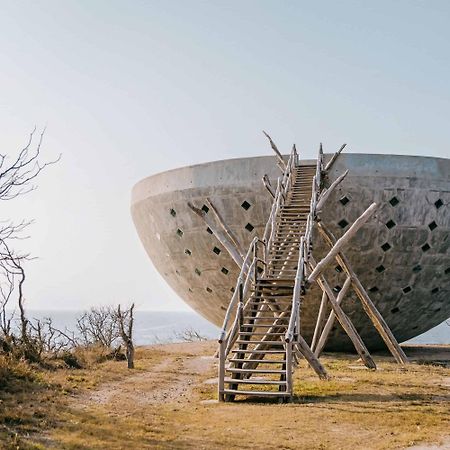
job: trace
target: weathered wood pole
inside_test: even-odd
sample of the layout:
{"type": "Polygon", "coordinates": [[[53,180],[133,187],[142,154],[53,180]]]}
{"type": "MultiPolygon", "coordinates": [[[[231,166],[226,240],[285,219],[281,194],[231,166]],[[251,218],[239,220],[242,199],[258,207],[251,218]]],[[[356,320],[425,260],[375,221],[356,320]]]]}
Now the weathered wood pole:
{"type": "MultiPolygon", "coordinates": [[[[352,285],[363,306],[364,309],[370,319],[384,341],[386,345],[398,363],[403,364],[409,363],[409,360],[382,316],[372,301],[353,270],[347,257],[341,252],[339,252],[336,259],[352,281],[352,285]]],[[[336,241],[336,240],[332,233],[328,230],[326,226],[319,222],[319,231],[330,247],[332,247],[336,241]]]]}
{"type": "MultiPolygon", "coordinates": [[[[314,350],[315,356],[319,357],[323,350],[325,346],[332,328],[334,324],[336,316],[334,312],[335,311],[331,311],[327,321],[323,329],[317,345],[314,350]]],[[[340,306],[351,284],[351,277],[347,277],[347,278],[343,286],[336,299],[336,301],[340,306]]]]}
{"type": "Polygon", "coordinates": [[[276,145],[270,136],[264,131],[263,132],[263,133],[268,139],[270,143],[271,147],[275,153],[278,159],[279,166],[282,171],[284,171],[286,167],[286,164],[281,154],[276,145]]]}
{"type": "Polygon", "coordinates": [[[192,203],[188,202],[189,208],[196,214],[203,219],[215,236],[228,252],[240,269],[244,261],[244,259],[239,250],[235,245],[224,232],[219,229],[211,218],[202,210],[194,206],[192,203]]]}
{"type": "MultiPolygon", "coordinates": [[[[356,350],[365,364],[369,368],[376,369],[376,365],[369,352],[354,326],[348,317],[337,302],[332,290],[328,283],[321,274],[316,281],[319,285],[326,293],[331,306],[339,322],[351,340],[356,350]]],[[[312,270],[316,266],[312,255],[309,262],[312,270]]]]}
{"type": "Polygon", "coordinates": [[[347,144],[344,143],[336,153],[335,151],[335,153],[325,167],[324,171],[326,172],[329,171],[335,161],[341,152],[343,151],[347,144]]]}
{"type": "Polygon", "coordinates": [[[372,203],[366,210],[351,226],[348,230],[341,238],[337,240],[335,244],[327,255],[317,264],[307,280],[309,284],[313,283],[324,270],[330,262],[334,260],[334,259],[341,249],[357,232],[369,219],[375,211],[377,207],[377,203],[372,203]]]}

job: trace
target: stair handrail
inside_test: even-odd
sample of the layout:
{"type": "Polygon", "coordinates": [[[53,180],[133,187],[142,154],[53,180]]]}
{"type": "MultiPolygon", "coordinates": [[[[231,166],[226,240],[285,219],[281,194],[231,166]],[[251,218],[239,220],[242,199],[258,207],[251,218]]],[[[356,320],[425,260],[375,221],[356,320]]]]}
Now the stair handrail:
{"type": "Polygon", "coordinates": [[[320,146],[316,167],[316,173],[312,181],[312,189],[310,207],[310,211],[307,218],[307,222],[304,236],[301,237],[299,247],[299,256],[293,293],[291,313],[288,329],[285,335],[285,341],[288,343],[292,341],[296,331],[297,337],[300,333],[300,309],[301,305],[300,298],[301,292],[303,288],[303,281],[305,273],[305,266],[310,257],[313,223],[316,216],[316,207],[321,185],[321,177],[323,169],[323,153],[320,146]]]}
{"type": "Polygon", "coordinates": [[[254,247],[259,240],[259,239],[256,235],[249,246],[240,271],[236,284],[234,292],[227,309],[224,319],[219,339],[219,343],[222,343],[225,339],[227,332],[228,323],[230,319],[234,306],[238,298],[239,294],[239,286],[246,283],[248,278],[251,276],[251,272],[250,268],[247,270],[248,265],[254,249],[254,247]]]}
{"type": "Polygon", "coordinates": [[[277,179],[277,187],[272,204],[271,211],[264,230],[263,240],[266,244],[266,252],[268,252],[275,233],[275,223],[278,211],[284,202],[287,193],[292,182],[292,174],[297,162],[297,152],[294,145],[282,176],[277,179]]]}

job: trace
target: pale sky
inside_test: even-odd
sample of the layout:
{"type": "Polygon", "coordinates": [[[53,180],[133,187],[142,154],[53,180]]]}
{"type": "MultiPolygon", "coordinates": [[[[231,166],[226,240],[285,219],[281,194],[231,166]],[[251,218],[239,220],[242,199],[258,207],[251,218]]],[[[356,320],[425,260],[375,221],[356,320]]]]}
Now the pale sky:
{"type": "Polygon", "coordinates": [[[446,1],[241,1],[33,0],[0,0],[0,153],[13,153],[23,146],[33,126],[47,127],[42,156],[50,160],[62,152],[62,161],[38,178],[39,189],[26,197],[3,206],[3,219],[35,218],[26,247],[38,259],[28,264],[26,295],[29,308],[82,309],[101,304],[135,301],[141,309],[179,310],[188,308],[157,274],[138,239],[129,212],[131,186],[150,174],[185,165],[234,157],[271,154],[260,130],[267,129],[286,152],[295,141],[305,157],[313,157],[321,140],[329,153],[347,141],[349,152],[409,154],[450,157],[450,2],[446,1]]]}

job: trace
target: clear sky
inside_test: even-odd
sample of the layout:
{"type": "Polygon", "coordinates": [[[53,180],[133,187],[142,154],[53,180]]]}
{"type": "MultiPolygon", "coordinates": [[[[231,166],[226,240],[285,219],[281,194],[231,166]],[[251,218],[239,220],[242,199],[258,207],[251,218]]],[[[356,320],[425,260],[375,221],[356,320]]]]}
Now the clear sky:
{"type": "Polygon", "coordinates": [[[81,309],[96,304],[135,301],[141,309],[188,309],[157,274],[139,242],[129,212],[131,186],[145,176],[179,166],[233,157],[271,154],[260,130],[267,129],[286,152],[295,140],[305,158],[315,155],[319,140],[330,153],[346,141],[350,152],[390,153],[450,157],[450,1],[416,1],[241,1],[35,0],[0,0],[0,153],[12,153],[24,145],[31,128],[48,126],[42,151],[49,160],[62,153],[62,161],[40,176],[38,190],[14,203],[2,204],[3,218],[35,218],[26,246],[38,259],[28,264],[26,295],[29,308],[81,309]]]}

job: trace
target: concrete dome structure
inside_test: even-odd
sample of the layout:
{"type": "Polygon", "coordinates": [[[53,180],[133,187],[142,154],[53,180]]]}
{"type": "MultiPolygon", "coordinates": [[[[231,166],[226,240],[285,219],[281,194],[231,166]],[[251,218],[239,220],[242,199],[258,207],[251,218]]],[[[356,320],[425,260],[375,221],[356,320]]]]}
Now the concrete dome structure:
{"type": "MultiPolygon", "coordinates": [[[[450,160],[437,158],[387,155],[341,154],[335,163],[326,181],[327,186],[348,168],[349,173],[329,199],[321,218],[336,236],[340,237],[354,220],[374,201],[380,205],[375,217],[365,225],[351,241],[345,251],[355,271],[397,339],[401,342],[425,332],[450,316],[450,213],[450,160]]],[[[204,317],[220,327],[234,288],[239,269],[202,220],[187,207],[188,200],[206,211],[205,198],[210,198],[245,249],[256,234],[261,236],[273,201],[260,180],[265,173],[274,182],[280,173],[273,156],[225,160],[176,169],[145,178],[135,185],[132,193],[131,212],[139,237],[155,267],[180,297],[204,317]]],[[[383,342],[368,320],[355,296],[351,294],[343,301],[343,307],[369,349],[383,347],[383,342]]],[[[302,333],[307,340],[311,339],[322,293],[315,287],[302,308],[302,333]]],[[[337,323],[331,333],[327,349],[338,350],[352,348],[351,342],[337,323]]],[[[334,265],[327,269],[326,277],[337,293],[345,279],[341,267],[334,265]]],[[[327,250],[318,240],[313,254],[319,259],[327,250]]]]}

